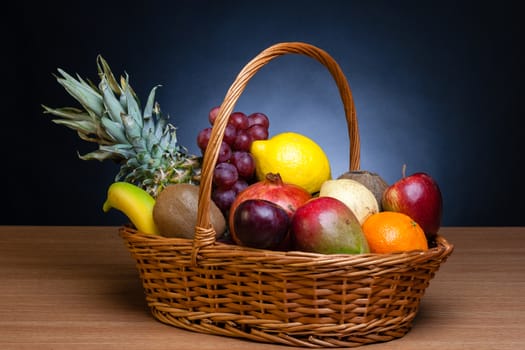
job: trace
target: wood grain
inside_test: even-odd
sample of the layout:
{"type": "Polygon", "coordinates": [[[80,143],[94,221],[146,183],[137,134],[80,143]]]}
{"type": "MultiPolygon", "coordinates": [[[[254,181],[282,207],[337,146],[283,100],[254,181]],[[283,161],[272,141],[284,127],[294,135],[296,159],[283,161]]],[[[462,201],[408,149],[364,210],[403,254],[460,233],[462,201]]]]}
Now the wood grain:
{"type": "MultiPolygon", "coordinates": [[[[280,345],[255,343],[244,340],[193,333],[165,325],[153,319],[146,306],[143,292],[133,261],[117,233],[117,227],[66,227],[0,226],[0,349],[128,349],[215,349],[291,349],[280,345]]],[[[366,349],[516,349],[523,346],[525,317],[525,227],[445,227],[440,233],[455,245],[455,251],[433,279],[421,303],[421,307],[412,330],[403,338],[385,343],[366,345],[366,349]]]]}

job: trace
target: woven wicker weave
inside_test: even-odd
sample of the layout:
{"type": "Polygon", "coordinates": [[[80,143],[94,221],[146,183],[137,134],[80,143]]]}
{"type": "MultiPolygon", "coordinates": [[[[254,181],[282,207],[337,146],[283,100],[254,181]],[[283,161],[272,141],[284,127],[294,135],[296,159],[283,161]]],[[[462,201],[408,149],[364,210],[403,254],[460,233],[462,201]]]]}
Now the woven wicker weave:
{"type": "Polygon", "coordinates": [[[198,210],[198,218],[194,240],[161,237],[143,234],[130,227],[122,227],[120,232],[137,264],[148,304],[155,318],[170,325],[198,332],[250,339],[256,341],[306,347],[349,347],[395,339],[407,333],[418,310],[421,299],[435,273],[454,249],[443,237],[438,236],[435,246],[425,252],[417,251],[391,254],[329,255],[299,252],[283,252],[253,249],[217,242],[207,214],[210,206],[212,175],[227,120],[235,104],[251,77],[270,60],[285,54],[302,54],[316,59],[330,71],[340,91],[347,121],[350,141],[350,171],[359,169],[360,155],[358,127],[350,88],[339,66],[325,51],[306,43],[279,43],[263,51],[244,67],[228,90],[215,123],[208,148],[203,161],[198,210]]]}

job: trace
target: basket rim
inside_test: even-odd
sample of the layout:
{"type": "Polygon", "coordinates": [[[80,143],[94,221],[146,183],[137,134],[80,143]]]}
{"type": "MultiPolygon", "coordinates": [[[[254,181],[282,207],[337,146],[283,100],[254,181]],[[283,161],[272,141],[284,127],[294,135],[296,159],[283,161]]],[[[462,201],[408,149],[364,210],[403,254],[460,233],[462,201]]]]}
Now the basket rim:
{"type": "MultiPolygon", "coordinates": [[[[241,254],[246,262],[276,263],[287,266],[308,267],[335,266],[340,267],[376,265],[382,268],[402,264],[412,264],[432,260],[441,260],[449,256],[454,251],[454,245],[439,233],[435,239],[436,245],[425,251],[417,250],[389,253],[331,254],[313,253],[294,250],[286,251],[277,251],[246,247],[222,242],[216,242],[200,249],[199,254],[198,265],[205,266],[208,260],[225,259],[229,257],[237,257],[241,254]]],[[[190,238],[184,238],[168,237],[143,233],[129,225],[125,225],[119,228],[119,235],[131,244],[145,248],[162,250],[163,254],[156,256],[161,259],[166,259],[175,250],[187,249],[191,253],[194,241],[190,238]]]]}

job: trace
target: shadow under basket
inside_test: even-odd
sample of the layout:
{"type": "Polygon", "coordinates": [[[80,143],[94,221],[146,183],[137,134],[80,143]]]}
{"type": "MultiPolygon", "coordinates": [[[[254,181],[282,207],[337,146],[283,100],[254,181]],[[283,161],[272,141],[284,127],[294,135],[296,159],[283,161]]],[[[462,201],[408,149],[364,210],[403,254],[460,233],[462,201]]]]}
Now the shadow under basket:
{"type": "Polygon", "coordinates": [[[292,251],[286,252],[255,249],[217,242],[208,214],[211,197],[213,171],[228,118],[248,81],[261,67],[274,58],[289,53],[307,55],[325,65],[332,75],[339,89],[344,107],[350,141],[350,171],[359,170],[359,136],[353,100],[348,84],[338,65],[325,51],[306,43],[279,43],[263,51],[243,68],[228,91],[217,116],[203,161],[196,228],[193,239],[173,238],[144,234],[129,226],[123,226],[119,231],[137,265],[148,304],[154,317],[164,323],[192,331],[248,339],[254,341],[305,347],[351,347],[390,340],[401,337],[408,332],[419,308],[420,301],[436,272],[454,250],[444,237],[438,235],[432,247],[426,251],[415,251],[387,254],[321,254],[292,251]]]}

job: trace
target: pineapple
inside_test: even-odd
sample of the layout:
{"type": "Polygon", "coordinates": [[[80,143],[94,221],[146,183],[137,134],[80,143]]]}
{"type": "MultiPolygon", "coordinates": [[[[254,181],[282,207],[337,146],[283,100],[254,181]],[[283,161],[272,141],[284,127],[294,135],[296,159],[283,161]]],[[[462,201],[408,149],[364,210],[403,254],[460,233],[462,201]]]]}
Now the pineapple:
{"type": "Polygon", "coordinates": [[[169,117],[162,114],[159,105],[155,100],[156,85],[151,91],[144,109],[141,113],[139,100],[129,83],[129,76],[121,77],[118,84],[107,62],[99,55],[96,60],[100,80],[98,87],[88,80],[83,80],[79,75],[76,79],[61,69],[57,69],[61,76],[55,77],[65,90],[80,103],[82,109],[70,107],[52,108],[43,105],[44,112],[59,117],[52,122],[76,130],[82,140],[98,143],[98,149],[84,155],[79,154],[79,158],[85,160],[114,160],[120,164],[120,170],[114,181],[124,181],[132,183],[142,188],[156,198],[162,189],[171,183],[184,183],[199,184],[201,157],[189,154],[187,149],[178,144],[175,127],[168,122],[169,117]]]}

